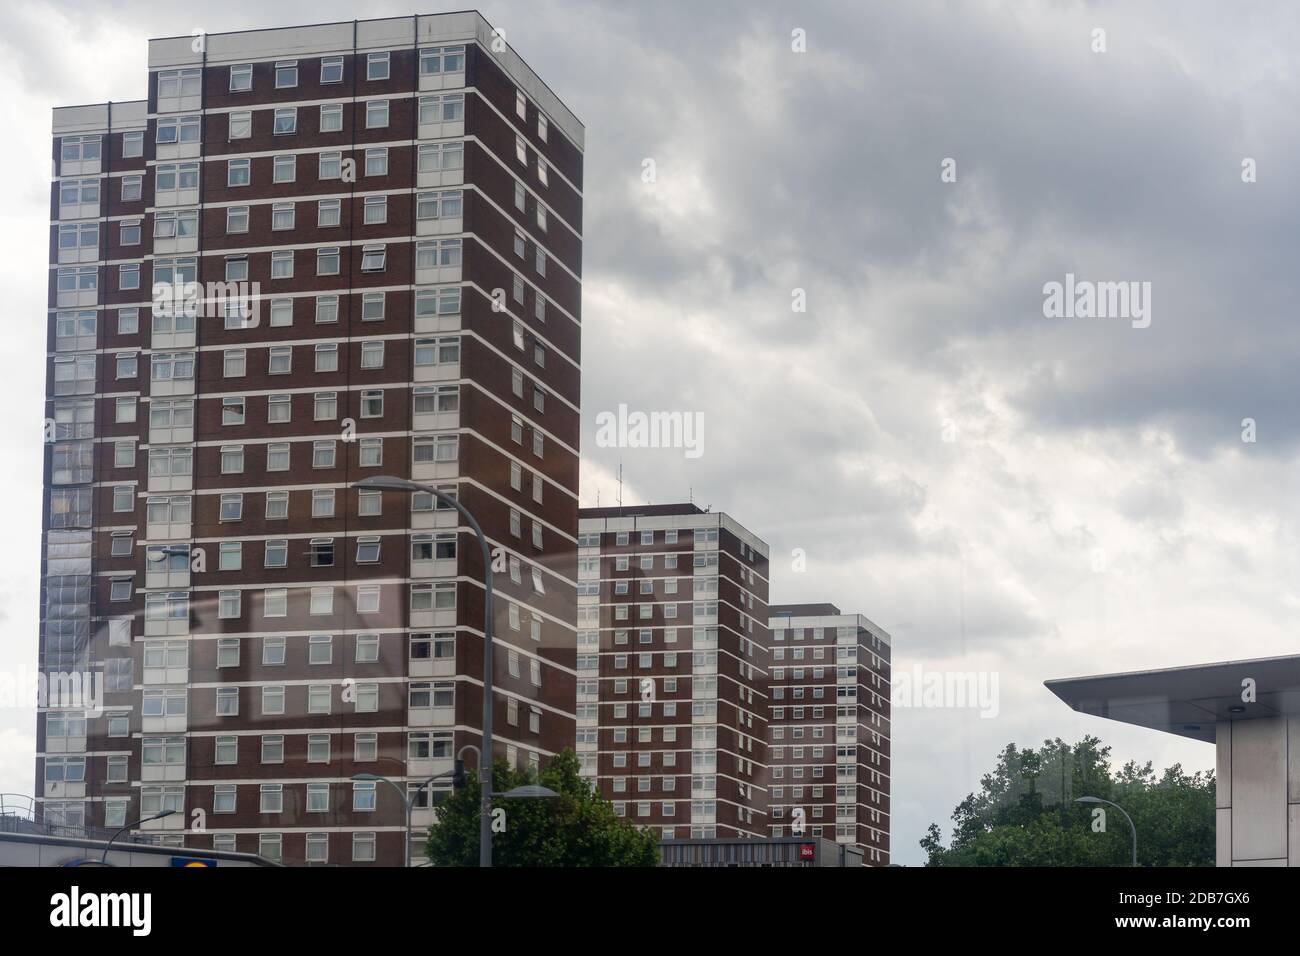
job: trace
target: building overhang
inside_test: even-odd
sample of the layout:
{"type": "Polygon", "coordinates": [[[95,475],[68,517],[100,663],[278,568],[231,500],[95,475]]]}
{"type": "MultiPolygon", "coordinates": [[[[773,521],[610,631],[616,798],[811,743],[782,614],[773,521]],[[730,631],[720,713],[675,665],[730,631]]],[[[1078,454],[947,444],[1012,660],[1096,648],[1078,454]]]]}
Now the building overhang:
{"type": "Polygon", "coordinates": [[[1216,722],[1300,715],[1300,655],[1294,655],[1045,681],[1045,686],[1075,711],[1208,742],[1216,740],[1216,722]],[[1242,700],[1249,680],[1254,682],[1254,701],[1242,700]]]}

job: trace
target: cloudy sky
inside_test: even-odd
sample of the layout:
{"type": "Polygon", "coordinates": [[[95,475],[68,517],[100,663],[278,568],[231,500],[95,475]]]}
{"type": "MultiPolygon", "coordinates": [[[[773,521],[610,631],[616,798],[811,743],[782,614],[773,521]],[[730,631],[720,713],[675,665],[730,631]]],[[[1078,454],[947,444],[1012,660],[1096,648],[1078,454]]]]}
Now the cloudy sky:
{"type": "MultiPolygon", "coordinates": [[[[728,512],[772,545],[773,601],[829,601],[869,617],[893,634],[895,668],[996,672],[999,714],[902,708],[894,720],[893,841],[896,862],[915,863],[926,824],[947,819],[1005,743],[1098,733],[1125,758],[1211,768],[1212,747],[1075,715],[1041,686],[1047,678],[1295,652],[1300,514],[1294,495],[1300,452],[1295,376],[1300,344],[1295,308],[1300,147],[1294,115],[1300,77],[1296,8],[1280,3],[1229,9],[1207,3],[813,2],[795,14],[779,1],[631,4],[527,1],[478,7],[586,124],[583,503],[614,503],[621,461],[625,503],[694,500],[728,512]],[[704,454],[595,447],[595,416],[620,405],[703,414],[704,454]],[[1042,286],[1069,273],[1086,280],[1151,282],[1151,326],[1137,329],[1125,318],[1045,318],[1042,286]],[[1243,159],[1255,160],[1257,182],[1242,182],[1243,159]],[[792,30],[806,31],[806,52],[792,51],[792,30]],[[944,159],[955,160],[956,182],[940,180],[944,159]],[[1256,442],[1242,442],[1243,419],[1255,420],[1256,442]],[[791,308],[794,289],[806,294],[806,312],[791,308]]],[[[29,669],[35,661],[50,107],[144,96],[147,38],[351,18],[356,6],[326,0],[267,4],[229,0],[183,13],[172,3],[28,3],[0,14],[0,77],[4,82],[0,280],[11,295],[0,372],[10,437],[0,461],[6,545],[0,552],[0,673],[29,669]]],[[[0,708],[0,791],[31,792],[34,719],[27,710],[0,708]]],[[[404,5],[370,3],[368,17],[414,13],[404,5]]]]}

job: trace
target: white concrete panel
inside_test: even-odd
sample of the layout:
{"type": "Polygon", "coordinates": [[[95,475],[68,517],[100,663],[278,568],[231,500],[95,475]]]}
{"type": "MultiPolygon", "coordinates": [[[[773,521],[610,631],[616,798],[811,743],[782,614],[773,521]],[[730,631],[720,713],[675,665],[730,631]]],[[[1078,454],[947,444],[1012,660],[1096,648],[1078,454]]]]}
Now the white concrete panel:
{"type": "Polygon", "coordinates": [[[1281,719],[1252,719],[1232,722],[1232,846],[1234,865],[1241,861],[1285,859],[1287,854],[1287,806],[1286,795],[1287,723],[1281,719]]]}
{"type": "Polygon", "coordinates": [[[1231,760],[1232,748],[1231,721],[1217,721],[1216,726],[1216,808],[1226,808],[1231,806],[1232,783],[1231,778],[1231,760]]]}
{"type": "Polygon", "coordinates": [[[1300,804],[1290,804],[1289,809],[1289,865],[1293,867],[1300,866],[1300,804]]]}
{"type": "Polygon", "coordinates": [[[1291,716],[1288,722],[1288,776],[1289,780],[1288,803],[1300,803],[1300,716],[1291,716]]]}
{"type": "Polygon", "coordinates": [[[1216,810],[1216,867],[1228,867],[1232,865],[1231,858],[1231,840],[1232,818],[1230,809],[1222,808],[1216,810]]]}

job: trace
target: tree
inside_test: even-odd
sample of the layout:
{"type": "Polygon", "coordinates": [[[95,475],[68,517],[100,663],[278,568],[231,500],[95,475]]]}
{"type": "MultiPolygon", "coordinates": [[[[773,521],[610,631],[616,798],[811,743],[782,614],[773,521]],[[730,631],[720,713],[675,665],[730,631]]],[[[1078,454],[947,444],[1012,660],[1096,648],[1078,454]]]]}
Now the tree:
{"type": "MultiPolygon", "coordinates": [[[[568,748],[556,755],[539,774],[518,771],[499,759],[493,766],[493,792],[503,792],[525,784],[540,784],[560,794],[558,798],[495,799],[494,804],[493,865],[500,866],[558,867],[563,866],[657,866],[659,857],[656,836],[616,816],[612,805],[603,800],[580,775],[577,756],[568,748]]],[[[469,773],[464,787],[452,793],[437,809],[437,822],[430,828],[426,855],[434,866],[478,866],[480,839],[480,789],[476,774],[469,773]]]]}
{"type": "Polygon", "coordinates": [[[1150,762],[1140,766],[1132,760],[1112,774],[1109,762],[1110,750],[1095,737],[1086,736],[1072,747],[1059,739],[1046,741],[1040,750],[1021,750],[1011,743],[999,754],[993,772],[982,777],[980,792],[969,794],[952,812],[955,825],[949,847],[942,846],[940,826],[932,823],[920,844],[927,854],[929,866],[1086,866],[1129,865],[1132,833],[1122,815],[1106,806],[1105,832],[1093,831],[1095,805],[1073,803],[1078,796],[1094,796],[1117,803],[1129,813],[1138,831],[1138,861],[1141,866],[1213,866],[1215,861],[1215,778],[1213,770],[1187,775],[1177,763],[1157,776],[1150,762]]]}

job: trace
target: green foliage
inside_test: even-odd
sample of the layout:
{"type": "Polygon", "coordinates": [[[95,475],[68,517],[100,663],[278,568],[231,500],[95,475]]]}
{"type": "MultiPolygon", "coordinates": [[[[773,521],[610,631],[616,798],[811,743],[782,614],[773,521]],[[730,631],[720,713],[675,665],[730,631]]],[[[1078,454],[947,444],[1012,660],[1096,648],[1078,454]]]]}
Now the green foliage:
{"type": "MultiPolygon", "coordinates": [[[[538,775],[513,769],[500,759],[493,765],[493,792],[504,792],[526,784],[540,784],[560,794],[558,798],[494,799],[494,808],[504,808],[505,830],[493,834],[493,866],[561,867],[656,866],[658,862],[657,838],[615,815],[612,805],[603,800],[579,774],[579,764],[574,752],[568,748],[555,756],[538,775]]],[[[477,775],[470,770],[465,788],[449,796],[438,808],[438,821],[430,828],[427,849],[430,862],[436,866],[477,866],[479,861],[480,791],[477,775]]]]}
{"type": "Polygon", "coordinates": [[[982,778],[980,792],[967,795],[951,815],[955,824],[949,848],[942,845],[939,825],[931,824],[920,844],[927,853],[929,866],[1089,866],[1130,865],[1132,834],[1122,814],[1110,806],[1106,809],[1106,833],[1092,832],[1094,805],[1073,803],[1078,796],[1095,796],[1121,805],[1132,818],[1138,834],[1138,861],[1140,866],[1213,866],[1215,861],[1215,779],[1213,770],[1186,775],[1178,763],[1157,775],[1148,761],[1144,766],[1131,761],[1112,774],[1109,762],[1110,749],[1089,735],[1071,747],[1059,739],[1046,741],[1040,750],[1020,750],[1011,743],[999,754],[995,770],[982,778]]]}

